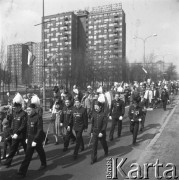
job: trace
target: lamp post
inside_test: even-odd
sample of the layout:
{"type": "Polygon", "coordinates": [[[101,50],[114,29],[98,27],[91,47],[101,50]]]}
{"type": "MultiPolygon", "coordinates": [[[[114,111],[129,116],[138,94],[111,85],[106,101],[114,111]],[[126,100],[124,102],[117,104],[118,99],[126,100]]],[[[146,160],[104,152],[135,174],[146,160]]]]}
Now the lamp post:
{"type": "Polygon", "coordinates": [[[46,68],[45,61],[45,35],[44,28],[45,30],[44,24],[50,22],[51,22],[51,20],[49,21],[44,21],[44,0],[42,0],[43,6],[42,4],[43,9],[42,14],[42,23],[40,23],[33,26],[43,25],[42,26],[42,47],[43,57],[42,55],[43,59],[42,71],[43,77],[42,75],[43,83],[43,111],[45,111],[45,103],[46,105],[45,100],[46,100],[45,95],[45,66],[46,68]]]}
{"type": "Polygon", "coordinates": [[[133,39],[139,39],[143,41],[143,45],[144,53],[143,57],[144,65],[145,67],[145,44],[147,40],[148,39],[152,37],[158,36],[156,35],[158,34],[154,34],[152,35],[145,37],[147,38],[143,38],[136,36],[134,36],[133,39]]]}

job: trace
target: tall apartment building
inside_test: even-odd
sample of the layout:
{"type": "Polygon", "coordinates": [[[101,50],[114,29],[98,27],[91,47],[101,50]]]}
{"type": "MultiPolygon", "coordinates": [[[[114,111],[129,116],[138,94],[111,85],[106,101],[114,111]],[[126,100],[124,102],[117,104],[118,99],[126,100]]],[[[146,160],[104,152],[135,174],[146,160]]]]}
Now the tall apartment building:
{"type": "Polygon", "coordinates": [[[43,30],[42,33],[42,38],[43,36],[43,31],[44,33],[45,45],[45,60],[47,65],[45,69],[46,79],[46,85],[50,86],[62,83],[67,83],[72,80],[72,75],[73,77],[75,73],[76,59],[75,57],[77,53],[77,38],[76,17],[74,13],[72,12],[66,12],[68,13],[64,13],[47,16],[44,19],[45,23],[44,24],[44,31],[43,30]],[[57,56],[53,62],[52,60],[55,55],[57,56]]]}
{"type": "Polygon", "coordinates": [[[25,80],[24,78],[25,76],[25,71],[27,67],[27,58],[28,54],[27,50],[28,46],[24,44],[14,44],[12,45],[8,45],[7,48],[7,60],[8,70],[10,71],[11,79],[11,83],[15,86],[21,84],[23,84],[25,80]]]}
{"type": "Polygon", "coordinates": [[[89,15],[88,20],[88,32],[87,51],[93,62],[94,69],[96,69],[96,76],[100,76],[102,81],[119,81],[124,80],[125,74],[124,68],[126,52],[126,31],[125,14],[122,8],[122,4],[112,4],[112,5],[97,7],[93,8],[89,15]]]}
{"type": "Polygon", "coordinates": [[[46,73],[46,84],[50,86],[53,85],[68,82],[72,84],[83,84],[86,79],[88,66],[91,66],[92,70],[96,70],[96,77],[104,76],[103,80],[114,81],[119,81],[124,79],[123,64],[125,64],[126,46],[126,30],[125,15],[121,4],[113,4],[111,5],[94,8],[89,12],[85,10],[83,11],[69,12],[52,15],[44,17],[44,29],[42,29],[42,37],[45,36],[45,60],[47,65],[45,69],[46,73]],[[55,62],[50,60],[56,53],[57,54],[55,62]]]}

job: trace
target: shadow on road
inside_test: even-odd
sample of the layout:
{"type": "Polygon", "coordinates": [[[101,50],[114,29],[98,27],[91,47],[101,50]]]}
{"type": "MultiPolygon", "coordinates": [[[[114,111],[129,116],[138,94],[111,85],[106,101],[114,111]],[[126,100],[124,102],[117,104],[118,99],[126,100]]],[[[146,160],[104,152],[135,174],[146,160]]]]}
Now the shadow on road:
{"type": "Polygon", "coordinates": [[[62,180],[60,179],[64,180],[68,180],[72,178],[73,176],[70,174],[65,174],[63,175],[58,175],[60,176],[56,175],[51,175],[39,178],[37,179],[40,180],[62,180]]]}

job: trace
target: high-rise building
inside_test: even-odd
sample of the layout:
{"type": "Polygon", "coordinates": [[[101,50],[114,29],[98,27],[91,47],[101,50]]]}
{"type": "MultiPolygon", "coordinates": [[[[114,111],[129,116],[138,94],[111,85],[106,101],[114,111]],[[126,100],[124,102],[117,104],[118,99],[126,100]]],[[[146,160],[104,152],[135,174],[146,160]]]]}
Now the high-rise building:
{"type": "Polygon", "coordinates": [[[45,60],[47,65],[45,69],[46,73],[46,84],[49,86],[66,82],[67,85],[70,80],[71,84],[82,84],[88,80],[90,76],[94,75],[93,79],[97,81],[119,81],[124,80],[125,74],[124,68],[126,52],[126,30],[125,15],[121,4],[113,4],[111,5],[93,8],[92,11],[78,11],[62,13],[48,16],[45,16],[44,21],[44,31],[42,28],[42,37],[45,36],[45,60]]]}
{"type": "Polygon", "coordinates": [[[77,69],[76,59],[77,51],[77,33],[76,20],[77,22],[76,15],[72,12],[66,12],[68,13],[63,13],[54,15],[46,16],[44,19],[45,23],[44,24],[44,31],[43,30],[42,33],[42,38],[43,36],[43,32],[44,32],[45,46],[45,58],[46,64],[47,64],[45,69],[46,79],[46,85],[50,86],[62,83],[66,83],[67,86],[70,82],[74,81],[74,73],[77,69]]]}
{"type": "Polygon", "coordinates": [[[87,52],[89,55],[95,70],[96,70],[95,76],[98,81],[111,82],[124,80],[124,68],[126,52],[126,31],[125,14],[122,8],[122,4],[112,4],[112,5],[97,7],[93,8],[89,14],[88,21],[88,37],[87,52]]]}
{"type": "Polygon", "coordinates": [[[10,73],[11,78],[11,82],[14,86],[18,86],[19,84],[23,84],[25,80],[24,78],[25,76],[25,71],[27,67],[27,62],[28,50],[27,52],[28,46],[24,44],[14,44],[12,45],[8,45],[7,50],[7,61],[8,69],[10,73]]]}

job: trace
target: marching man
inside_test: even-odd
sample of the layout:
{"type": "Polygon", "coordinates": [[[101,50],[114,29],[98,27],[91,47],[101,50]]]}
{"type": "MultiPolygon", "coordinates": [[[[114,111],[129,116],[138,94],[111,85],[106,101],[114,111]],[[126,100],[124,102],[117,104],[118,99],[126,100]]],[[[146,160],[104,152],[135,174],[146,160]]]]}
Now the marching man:
{"type": "Polygon", "coordinates": [[[19,144],[21,143],[24,149],[25,152],[26,150],[26,145],[25,140],[26,136],[27,118],[27,113],[23,110],[22,109],[23,100],[22,96],[18,93],[17,93],[13,100],[14,113],[13,114],[11,118],[12,118],[12,122],[11,126],[12,132],[12,143],[11,147],[10,152],[6,160],[2,165],[7,166],[5,167],[10,167],[11,165],[12,160],[18,150],[19,144]]]}
{"type": "Polygon", "coordinates": [[[88,121],[87,110],[81,106],[81,104],[78,98],[74,100],[76,101],[75,102],[74,107],[72,111],[72,114],[70,119],[69,124],[67,128],[67,131],[70,131],[72,127],[73,128],[76,134],[76,145],[74,151],[74,156],[73,154],[74,160],[77,159],[78,153],[81,144],[82,148],[81,149],[82,152],[84,149],[84,143],[82,135],[84,129],[86,131],[88,127],[88,121]]]}
{"type": "Polygon", "coordinates": [[[140,96],[139,96],[135,98],[132,103],[130,107],[129,108],[128,116],[130,120],[130,130],[133,135],[133,143],[131,144],[136,145],[136,141],[138,133],[139,128],[139,124],[142,120],[143,112],[142,113],[142,108],[139,104],[141,100],[140,96]]]}
{"type": "Polygon", "coordinates": [[[106,140],[106,133],[107,121],[107,117],[105,113],[105,112],[102,111],[102,103],[96,101],[94,107],[95,105],[94,109],[95,109],[92,114],[92,122],[91,133],[91,137],[93,137],[93,142],[91,156],[91,164],[95,163],[97,160],[97,153],[98,141],[99,139],[102,145],[106,156],[108,155],[108,148],[106,140]]]}
{"type": "Polygon", "coordinates": [[[42,119],[39,115],[36,110],[37,106],[39,106],[38,101],[39,98],[36,95],[34,98],[37,98],[36,104],[34,99],[33,100],[33,105],[32,102],[27,110],[28,114],[27,131],[27,135],[26,139],[27,147],[26,154],[24,160],[23,160],[21,165],[17,174],[18,177],[25,177],[31,160],[34,152],[34,150],[36,150],[39,156],[41,163],[39,170],[41,170],[45,169],[47,165],[46,162],[46,156],[43,147],[43,143],[45,136],[44,132],[43,131],[43,123],[42,119]]]}
{"type": "Polygon", "coordinates": [[[112,124],[109,136],[109,140],[111,141],[113,140],[113,136],[116,124],[118,124],[118,139],[121,135],[122,127],[122,123],[123,117],[125,113],[125,105],[124,101],[119,98],[120,96],[121,95],[117,92],[115,95],[115,98],[112,102],[110,114],[109,119],[112,119],[112,124]]]}
{"type": "MultiPolygon", "coordinates": [[[[65,104],[65,105],[62,110],[61,119],[60,117],[61,126],[63,126],[66,130],[68,127],[69,121],[72,114],[73,105],[72,107],[71,104],[71,103],[69,99],[67,98],[66,97],[65,104]]],[[[64,147],[63,152],[66,152],[68,149],[69,143],[71,138],[73,143],[76,141],[76,138],[73,133],[72,128],[70,128],[70,130],[66,132],[64,139],[64,147]]]]}

